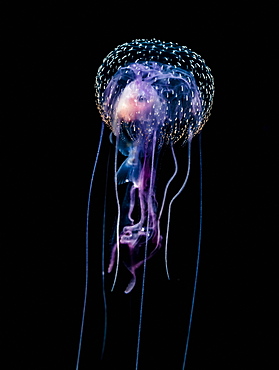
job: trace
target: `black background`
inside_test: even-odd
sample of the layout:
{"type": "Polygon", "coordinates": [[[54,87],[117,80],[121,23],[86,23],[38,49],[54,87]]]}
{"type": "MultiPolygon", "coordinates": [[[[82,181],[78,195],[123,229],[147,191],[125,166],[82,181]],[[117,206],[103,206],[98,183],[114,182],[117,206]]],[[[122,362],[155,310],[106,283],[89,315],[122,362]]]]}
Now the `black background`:
{"type": "MultiPolygon", "coordinates": [[[[243,14],[243,7],[189,8],[177,3],[163,9],[150,9],[147,4],[132,4],[117,2],[113,5],[83,6],[59,2],[24,7],[14,12],[4,34],[10,51],[5,55],[9,67],[5,71],[9,83],[7,93],[10,102],[6,124],[9,134],[2,137],[7,144],[4,157],[9,169],[3,181],[8,184],[8,192],[3,194],[9,206],[5,214],[7,237],[3,245],[7,260],[3,282],[9,297],[4,300],[8,315],[4,316],[8,329],[5,342],[12,351],[6,363],[6,369],[75,369],[83,300],[85,268],[85,230],[87,197],[91,173],[97,149],[101,124],[94,100],[94,78],[103,58],[118,45],[136,38],[156,38],[185,45],[201,55],[212,70],[216,87],[212,114],[202,133],[203,167],[203,232],[200,271],[187,365],[186,369],[249,369],[259,364],[266,369],[276,369],[275,349],[278,344],[278,327],[275,320],[275,298],[278,285],[275,234],[278,216],[277,188],[278,170],[276,132],[276,90],[272,90],[276,67],[272,55],[272,18],[260,7],[243,14]]],[[[162,251],[148,262],[139,369],[181,369],[189,316],[189,309],[192,291],[198,230],[198,138],[193,140],[193,160],[189,184],[174,206],[169,247],[170,281],[166,278],[162,251]]],[[[138,321],[140,283],[130,295],[124,295],[121,275],[114,292],[110,294],[111,278],[106,276],[108,312],[107,340],[104,358],[100,363],[104,314],[101,286],[101,256],[102,210],[107,155],[110,145],[106,128],[93,190],[89,241],[90,265],[89,296],[80,369],[134,369],[138,321]]],[[[108,213],[111,220],[114,205],[111,201],[108,213]]],[[[180,167],[181,181],[186,169],[186,164],[180,167]]],[[[186,153],[178,149],[181,162],[186,153]]]]}

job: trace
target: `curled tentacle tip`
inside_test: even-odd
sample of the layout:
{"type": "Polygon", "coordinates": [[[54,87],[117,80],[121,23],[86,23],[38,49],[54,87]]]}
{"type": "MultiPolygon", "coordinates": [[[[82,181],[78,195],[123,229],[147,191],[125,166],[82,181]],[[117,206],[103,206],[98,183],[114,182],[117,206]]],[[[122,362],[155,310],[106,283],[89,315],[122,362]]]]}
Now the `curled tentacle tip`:
{"type": "Polygon", "coordinates": [[[107,271],[109,272],[107,273],[111,273],[112,270],[114,265],[114,261],[110,263],[107,271]]]}
{"type": "Polygon", "coordinates": [[[131,292],[134,287],[136,283],[136,278],[134,275],[133,277],[130,281],[127,287],[124,292],[126,293],[124,294],[127,294],[131,292]]]}

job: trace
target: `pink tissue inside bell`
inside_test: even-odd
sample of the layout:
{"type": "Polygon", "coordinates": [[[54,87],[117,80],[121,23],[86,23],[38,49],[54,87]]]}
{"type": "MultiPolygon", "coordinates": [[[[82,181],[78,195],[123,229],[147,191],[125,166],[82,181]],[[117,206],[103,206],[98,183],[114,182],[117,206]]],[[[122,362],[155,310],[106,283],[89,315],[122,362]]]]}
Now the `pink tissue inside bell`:
{"type": "Polygon", "coordinates": [[[150,116],[154,116],[159,109],[160,105],[159,97],[155,89],[149,84],[139,79],[128,84],[123,91],[116,106],[116,114],[117,118],[126,122],[138,120],[147,120],[150,116]]]}

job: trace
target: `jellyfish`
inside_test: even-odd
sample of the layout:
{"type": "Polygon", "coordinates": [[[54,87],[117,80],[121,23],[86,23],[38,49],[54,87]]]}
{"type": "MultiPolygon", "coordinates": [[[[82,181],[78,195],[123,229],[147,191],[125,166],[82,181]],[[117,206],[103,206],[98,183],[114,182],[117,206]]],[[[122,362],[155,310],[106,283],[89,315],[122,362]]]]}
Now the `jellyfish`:
{"type": "MultiPolygon", "coordinates": [[[[112,290],[117,282],[118,270],[122,265],[129,273],[130,277],[124,293],[129,294],[137,283],[137,275],[139,268],[143,265],[142,290],[142,298],[144,294],[144,283],[146,267],[149,259],[154,257],[160,249],[164,248],[166,272],[169,279],[167,251],[172,202],[181,194],[189,177],[191,144],[193,137],[199,134],[210,115],[213,102],[214,84],[210,69],[199,55],[186,47],[175,43],[156,40],[137,39],[129,43],[122,44],[106,56],[98,71],[95,85],[97,106],[104,125],[110,129],[109,139],[114,147],[114,186],[117,209],[116,220],[112,238],[109,262],[107,272],[114,275],[112,290]],[[174,146],[180,144],[184,146],[188,145],[188,168],[185,180],[181,187],[168,203],[166,202],[169,185],[178,172],[174,146]],[[158,183],[158,165],[166,148],[170,149],[173,160],[174,173],[163,187],[163,194],[158,200],[157,189],[163,185],[158,183]],[[163,212],[167,212],[167,224],[162,227],[161,221],[163,212]],[[125,195],[120,198],[119,191],[125,188],[125,195]]],[[[143,297],[140,306],[140,317],[139,332],[141,328],[143,297]]],[[[137,356],[139,352],[140,334],[139,334],[137,356]]],[[[90,194],[87,214],[89,218],[90,194]]],[[[98,159],[96,158],[92,179],[98,159]]],[[[83,314],[82,328],[84,322],[84,312],[83,314]]],[[[101,137],[98,152],[100,150],[101,137]]],[[[86,304],[85,298],[84,311],[86,304]]]]}
{"type": "Polygon", "coordinates": [[[97,106],[103,120],[111,130],[111,140],[115,145],[116,159],[119,151],[126,158],[115,173],[116,194],[118,186],[128,183],[129,193],[122,205],[118,204],[118,217],[115,235],[116,239],[112,248],[108,271],[116,270],[116,276],[123,249],[124,263],[131,274],[131,279],[124,293],[129,293],[136,284],[136,270],[160,249],[163,239],[160,229],[160,219],[163,209],[158,204],[156,197],[156,180],[157,166],[162,148],[173,145],[179,141],[184,145],[200,132],[203,126],[208,119],[212,105],[213,93],[213,79],[209,69],[198,55],[185,47],[181,47],[176,44],[162,42],[155,40],[136,40],[120,46],[107,56],[99,69],[96,80],[96,90],[97,106]],[[136,208],[140,209],[138,219],[134,218],[136,208]],[[148,247],[145,254],[144,251],[146,243],[148,247]]]}

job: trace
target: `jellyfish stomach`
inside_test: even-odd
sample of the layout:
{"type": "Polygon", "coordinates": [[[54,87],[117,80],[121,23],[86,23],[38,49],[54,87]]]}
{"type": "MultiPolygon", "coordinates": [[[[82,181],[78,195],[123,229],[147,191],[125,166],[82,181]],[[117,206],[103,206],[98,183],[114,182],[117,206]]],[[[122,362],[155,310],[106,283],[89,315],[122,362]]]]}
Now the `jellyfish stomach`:
{"type": "Polygon", "coordinates": [[[122,121],[131,122],[137,120],[141,121],[146,120],[158,112],[161,108],[161,103],[158,95],[156,90],[151,86],[149,82],[144,82],[140,76],[137,79],[129,83],[124,89],[119,98],[119,100],[116,106],[116,116],[118,120],[122,121]]]}

